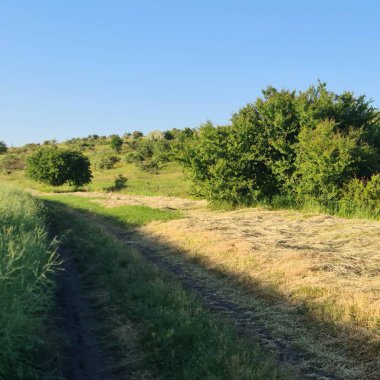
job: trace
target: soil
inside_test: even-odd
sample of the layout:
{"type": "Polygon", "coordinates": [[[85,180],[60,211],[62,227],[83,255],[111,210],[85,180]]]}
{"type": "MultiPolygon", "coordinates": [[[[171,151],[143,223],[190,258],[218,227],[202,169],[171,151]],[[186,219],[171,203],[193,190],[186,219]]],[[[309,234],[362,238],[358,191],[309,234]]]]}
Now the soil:
{"type": "Polygon", "coordinates": [[[82,284],[78,271],[70,256],[70,251],[64,247],[60,247],[59,253],[63,261],[63,271],[59,274],[57,293],[57,309],[55,317],[55,323],[58,335],[61,340],[61,368],[62,376],[67,380],[117,380],[109,368],[111,368],[112,358],[106,353],[102,349],[97,337],[94,319],[90,304],[84,296],[82,284]]]}

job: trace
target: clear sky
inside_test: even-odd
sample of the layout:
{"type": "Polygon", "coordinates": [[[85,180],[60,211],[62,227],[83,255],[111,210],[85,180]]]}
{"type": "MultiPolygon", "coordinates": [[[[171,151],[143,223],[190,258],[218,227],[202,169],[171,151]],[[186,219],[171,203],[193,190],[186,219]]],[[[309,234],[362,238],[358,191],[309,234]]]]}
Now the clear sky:
{"type": "Polygon", "coordinates": [[[351,90],[358,94],[365,94],[380,107],[380,0],[254,1],[224,0],[137,0],[133,1],[123,0],[0,0],[0,140],[5,140],[9,146],[55,138],[59,140],[91,134],[122,134],[128,131],[196,127],[208,119],[216,123],[227,123],[233,112],[256,98],[267,85],[291,89],[305,89],[319,78],[335,91],[351,90]]]}

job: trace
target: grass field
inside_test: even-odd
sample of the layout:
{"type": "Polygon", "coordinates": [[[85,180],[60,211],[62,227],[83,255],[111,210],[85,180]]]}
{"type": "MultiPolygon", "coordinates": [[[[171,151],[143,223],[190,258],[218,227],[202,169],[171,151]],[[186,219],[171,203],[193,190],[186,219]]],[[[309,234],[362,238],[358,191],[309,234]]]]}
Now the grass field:
{"type": "MultiPolygon", "coordinates": [[[[368,378],[377,379],[380,375],[380,280],[380,225],[378,221],[340,218],[321,213],[321,208],[302,210],[281,210],[281,205],[265,205],[261,208],[228,210],[219,206],[207,207],[206,202],[187,199],[190,187],[177,164],[168,164],[158,176],[142,172],[130,164],[118,163],[114,169],[94,173],[94,181],[83,193],[63,194],[72,188],[64,186],[56,189],[35,184],[24,178],[22,170],[0,176],[0,181],[38,192],[52,208],[54,219],[60,230],[72,230],[69,241],[78,254],[78,263],[86,273],[84,260],[90,261],[90,251],[95,259],[87,268],[95,278],[89,278],[93,287],[96,276],[106,283],[106,275],[101,274],[101,266],[106,267],[106,274],[119,279],[123,275],[114,268],[121,260],[121,253],[110,254],[110,251],[121,252],[120,242],[113,243],[103,228],[106,224],[116,225],[122,229],[138,231],[137,239],[149,241],[150,246],[166,259],[185,268],[193,264],[205,272],[206,282],[215,274],[221,279],[221,292],[228,295],[233,286],[245,292],[240,302],[247,305],[255,300],[262,300],[268,307],[261,306],[263,318],[269,329],[285,339],[291,346],[308,352],[309,357],[322,359],[318,365],[346,379],[368,378]],[[116,174],[123,174],[129,179],[127,188],[117,193],[106,193],[106,189],[111,186],[116,174]],[[101,230],[86,225],[86,221],[100,224],[101,230]],[[59,212],[71,220],[67,222],[58,219],[59,212]],[[98,254],[109,255],[105,262],[98,254]]],[[[128,314],[119,303],[116,291],[110,288],[108,297],[133,326],[135,315],[128,314]]],[[[161,279],[162,273],[140,258],[136,247],[129,247],[138,268],[145,265],[161,279]]],[[[151,328],[143,325],[141,334],[135,339],[142,353],[150,349],[140,339],[151,328]]],[[[178,286],[164,276],[165,289],[178,286]]],[[[233,339],[234,333],[228,332],[229,345],[240,347],[233,339]]],[[[152,366],[152,371],[166,371],[159,366],[160,357],[152,366]]],[[[90,153],[95,157],[102,155],[102,150],[90,153]]],[[[116,344],[121,351],[125,341],[116,344]]],[[[148,364],[142,358],[142,368],[148,364]]],[[[224,361],[224,371],[229,371],[224,361]]],[[[148,291],[142,296],[148,298],[148,291]]],[[[120,329],[128,327],[119,324],[120,329]]],[[[101,147],[108,153],[107,147],[101,147]]]]}
{"type": "Polygon", "coordinates": [[[281,336],[293,341],[292,345],[300,347],[325,361],[324,365],[330,370],[339,362],[339,373],[343,378],[352,379],[363,377],[375,378],[380,370],[377,365],[379,357],[379,279],[378,275],[380,242],[379,237],[380,226],[378,222],[338,218],[325,215],[305,214],[293,211],[270,211],[262,209],[246,209],[225,212],[209,211],[205,205],[196,201],[176,201],[177,211],[165,210],[172,200],[160,198],[162,211],[144,206],[131,206],[130,201],[141,198],[116,196],[109,194],[98,199],[90,194],[79,196],[56,194],[43,196],[48,200],[58,201],[76,209],[80,213],[95,215],[96,219],[128,229],[133,226],[138,232],[137,241],[146,240],[157,253],[181,266],[193,263],[211,273],[215,273],[223,279],[220,289],[235,285],[248,292],[241,302],[248,303],[254,298],[265,300],[272,306],[262,310],[270,329],[279,331],[281,336]],[[271,307],[274,311],[277,307],[282,310],[270,320],[271,307]],[[140,220],[140,212],[147,216],[140,220]],[[180,257],[185,261],[177,262],[180,257]]]}
{"type": "Polygon", "coordinates": [[[47,328],[48,324],[49,312],[54,304],[52,289],[53,285],[54,274],[59,263],[55,250],[56,245],[51,243],[48,237],[45,222],[44,211],[41,204],[26,194],[10,189],[1,188],[0,193],[0,379],[36,379],[53,378],[53,372],[49,372],[56,359],[54,352],[50,346],[51,338],[47,328]]]}
{"type": "Polygon", "coordinates": [[[145,206],[135,206],[125,205],[117,207],[109,208],[103,206],[95,200],[82,197],[78,197],[70,195],[46,195],[42,198],[49,200],[53,200],[65,203],[67,205],[83,212],[91,212],[100,215],[106,219],[110,219],[115,222],[115,221],[120,225],[132,227],[142,226],[149,223],[149,222],[161,220],[161,221],[175,219],[181,216],[180,212],[177,211],[156,209],[145,206]]]}
{"type": "Polygon", "coordinates": [[[174,379],[278,379],[288,378],[288,372],[281,370],[269,355],[263,353],[254,345],[249,345],[237,339],[234,329],[220,321],[218,317],[207,312],[194,297],[182,289],[178,283],[155,266],[145,260],[136,248],[123,245],[105,231],[102,226],[102,221],[106,215],[108,223],[112,216],[116,225],[122,225],[126,230],[147,223],[153,219],[161,220],[179,215],[137,206],[124,206],[107,209],[88,201],[72,197],[48,196],[45,201],[56,231],[66,231],[65,245],[69,247],[81,272],[85,275],[87,287],[91,289],[92,298],[97,302],[97,309],[102,308],[105,315],[104,320],[113,321],[102,328],[104,333],[103,340],[121,355],[124,366],[119,370],[131,378],[149,378],[147,372],[153,374],[153,378],[174,379]],[[140,216],[141,211],[151,216],[143,221],[140,216]],[[86,216],[94,216],[91,224],[86,216]]]}
{"type": "MultiPolygon", "coordinates": [[[[189,197],[189,193],[191,182],[187,181],[179,165],[175,163],[169,163],[165,165],[159,174],[152,174],[139,170],[135,165],[123,162],[123,154],[119,155],[121,161],[115,164],[114,168],[109,170],[99,171],[92,168],[94,177],[92,183],[85,188],[87,191],[105,191],[114,185],[114,180],[117,175],[122,174],[128,178],[127,187],[119,192],[123,194],[148,195],[157,195],[183,197],[189,197]]],[[[25,178],[23,170],[14,170],[9,174],[5,174],[0,171],[0,181],[5,181],[13,184],[20,188],[27,189],[33,189],[40,192],[65,192],[73,189],[67,185],[56,187],[40,184],[25,178]]],[[[93,163],[100,157],[105,154],[114,154],[108,146],[98,145],[95,150],[87,153],[90,159],[93,163]]]]}
{"type": "MultiPolygon", "coordinates": [[[[379,362],[380,326],[380,282],[379,278],[380,256],[380,223],[351,219],[342,219],[325,215],[305,214],[292,211],[271,211],[260,209],[247,209],[237,211],[213,213],[205,211],[191,214],[189,218],[162,223],[152,223],[142,229],[142,235],[151,237],[153,244],[166,244],[166,254],[182,255],[185,259],[200,265],[247,290],[250,295],[278,302],[282,305],[284,318],[291,318],[294,312],[305,318],[304,323],[319,326],[318,340],[331,348],[335,346],[335,352],[346,350],[346,359],[358,358],[369,367],[379,362]]],[[[344,378],[358,378],[362,376],[349,371],[342,373],[344,378]]],[[[380,372],[380,368],[376,366],[370,378],[375,378],[380,372]]],[[[330,362],[339,362],[331,352],[330,362]]],[[[306,345],[316,345],[312,339],[306,345]]]]}

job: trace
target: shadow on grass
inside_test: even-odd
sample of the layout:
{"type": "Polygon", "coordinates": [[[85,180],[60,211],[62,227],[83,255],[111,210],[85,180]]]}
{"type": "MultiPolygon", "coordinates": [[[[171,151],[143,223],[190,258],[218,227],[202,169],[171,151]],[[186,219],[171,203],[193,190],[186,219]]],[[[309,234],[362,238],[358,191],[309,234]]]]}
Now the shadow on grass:
{"type": "Polygon", "coordinates": [[[278,290],[255,279],[238,278],[224,269],[209,268],[201,259],[196,262],[190,259],[187,251],[179,252],[177,248],[142,233],[137,228],[141,223],[119,218],[111,215],[100,215],[95,212],[65,205],[61,202],[45,200],[46,207],[60,209],[67,215],[80,213],[86,221],[95,225],[117,239],[123,244],[136,248],[143,257],[176,279],[199,299],[206,308],[224,317],[236,326],[240,336],[245,340],[259,342],[275,350],[280,361],[286,362],[298,367],[303,367],[305,372],[329,377],[336,367],[346,367],[348,371],[353,367],[362,368],[361,376],[375,379],[380,373],[380,364],[378,360],[378,345],[365,331],[357,330],[353,333],[343,326],[327,323],[315,318],[307,307],[295,308],[278,290]],[[313,348],[315,341],[324,351],[313,353],[304,346],[298,349],[292,347],[300,347],[300,341],[309,340],[308,345],[313,348]],[[294,326],[303,326],[297,330],[291,331],[294,326]],[[309,360],[315,364],[305,365],[309,360]],[[300,338],[297,334],[304,335],[300,338]]]}

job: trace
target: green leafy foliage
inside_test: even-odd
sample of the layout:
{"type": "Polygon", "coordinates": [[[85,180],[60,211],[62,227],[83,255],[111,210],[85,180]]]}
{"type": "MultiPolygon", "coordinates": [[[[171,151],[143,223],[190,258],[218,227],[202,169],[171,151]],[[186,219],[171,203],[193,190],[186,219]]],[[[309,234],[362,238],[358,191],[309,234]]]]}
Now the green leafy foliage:
{"type": "Polygon", "coordinates": [[[183,166],[193,181],[195,193],[214,201],[235,204],[252,204],[258,202],[278,202],[280,198],[295,201],[299,204],[312,200],[323,206],[335,205],[343,195],[346,184],[356,177],[366,181],[380,171],[380,123],[379,112],[362,96],[356,97],[351,93],[336,94],[327,90],[326,84],[319,82],[317,86],[312,86],[304,92],[280,90],[270,87],[263,91],[263,95],[253,103],[247,105],[233,115],[230,126],[214,126],[209,122],[196,131],[177,137],[173,150],[176,158],[183,166]]]}
{"type": "MultiPolygon", "coordinates": [[[[355,175],[360,173],[360,159],[363,155],[360,153],[366,150],[366,146],[360,144],[361,130],[351,130],[344,134],[336,130],[336,126],[335,122],[329,121],[324,121],[317,125],[315,129],[304,127],[299,134],[299,142],[297,145],[297,156],[295,164],[296,168],[294,182],[294,188],[300,201],[311,199],[316,200],[321,204],[327,206],[333,201],[339,200],[342,194],[343,185],[355,175]]],[[[376,158],[375,152],[372,157],[376,158]]]]}
{"type": "Polygon", "coordinates": [[[7,147],[7,146],[4,141],[0,141],[0,154],[2,154],[6,153],[8,148],[7,147]]]}
{"type": "Polygon", "coordinates": [[[345,215],[370,217],[379,218],[380,216],[380,174],[373,175],[369,181],[360,180],[356,178],[349,182],[345,188],[342,198],[339,203],[340,209],[345,215]]]}
{"type": "Polygon", "coordinates": [[[110,145],[113,150],[118,153],[120,153],[123,145],[123,140],[120,136],[116,135],[112,135],[111,138],[110,145]]]}
{"type": "Polygon", "coordinates": [[[119,191],[127,187],[127,184],[128,178],[121,174],[120,174],[115,178],[114,183],[115,184],[107,189],[109,191],[119,191]]]}
{"type": "Polygon", "coordinates": [[[95,169],[100,171],[107,170],[114,168],[115,164],[120,161],[120,158],[116,156],[112,155],[108,155],[103,157],[102,157],[97,161],[94,164],[95,169]]]}
{"type": "Polygon", "coordinates": [[[69,185],[80,186],[87,184],[91,182],[92,176],[89,159],[79,152],[57,148],[52,148],[42,148],[33,153],[27,160],[26,175],[30,178],[38,182],[55,186],[59,186],[68,183],[69,185]]]}
{"type": "Polygon", "coordinates": [[[134,131],[132,134],[133,139],[138,139],[142,137],[143,137],[143,133],[140,131],[134,131]]]}
{"type": "Polygon", "coordinates": [[[157,174],[164,164],[172,160],[173,159],[172,154],[170,141],[168,141],[162,137],[162,138],[139,139],[130,141],[129,146],[130,150],[127,154],[125,160],[127,162],[136,164],[139,169],[153,174],[157,174]]]}
{"type": "Polygon", "coordinates": [[[16,170],[23,170],[25,167],[25,163],[24,156],[20,154],[13,153],[9,153],[5,155],[4,155],[2,160],[0,162],[0,169],[5,170],[11,171],[16,170]]]}

